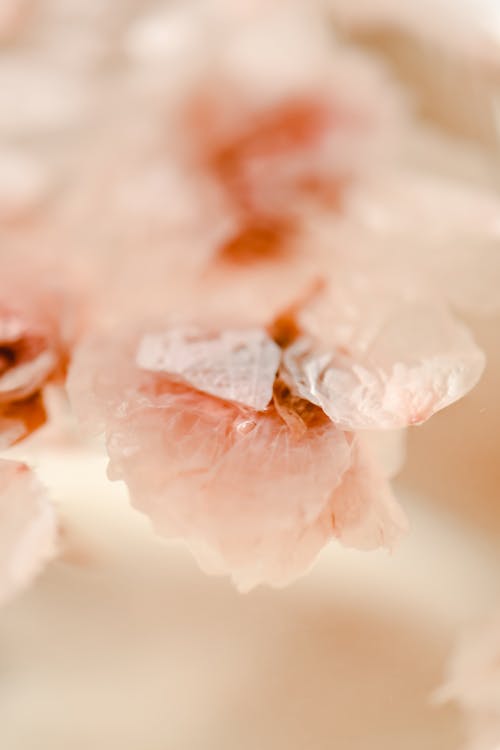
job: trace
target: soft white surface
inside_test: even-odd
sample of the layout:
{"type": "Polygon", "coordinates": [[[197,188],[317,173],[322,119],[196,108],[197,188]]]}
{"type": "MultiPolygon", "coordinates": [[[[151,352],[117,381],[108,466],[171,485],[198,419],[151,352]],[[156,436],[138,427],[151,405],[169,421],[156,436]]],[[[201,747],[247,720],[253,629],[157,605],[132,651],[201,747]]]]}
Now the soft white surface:
{"type": "Polygon", "coordinates": [[[452,708],[431,706],[430,694],[439,683],[456,629],[487,612],[496,588],[494,572],[499,561],[480,538],[475,538],[449,517],[431,514],[427,505],[402,497],[413,526],[410,535],[393,554],[351,552],[331,545],[310,575],[284,591],[261,589],[242,597],[226,581],[204,577],[181,546],[166,544],[155,538],[146,520],[130,508],[123,486],[104,479],[105,461],[98,450],[38,450],[33,442],[29,454],[64,515],[68,550],[75,562],[54,563],[36,587],[0,613],[0,733],[2,750],[139,750],[251,750],[360,749],[409,750],[454,750],[460,743],[460,719],[452,708]]]}

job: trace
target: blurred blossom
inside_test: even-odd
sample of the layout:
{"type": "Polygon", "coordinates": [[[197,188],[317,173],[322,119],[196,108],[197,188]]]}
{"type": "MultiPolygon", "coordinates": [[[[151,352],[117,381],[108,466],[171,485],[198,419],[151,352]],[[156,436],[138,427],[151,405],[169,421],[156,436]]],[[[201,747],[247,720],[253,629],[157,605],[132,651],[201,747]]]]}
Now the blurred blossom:
{"type": "Polygon", "coordinates": [[[50,188],[50,180],[44,165],[25,152],[12,150],[0,151],[0,223],[6,224],[20,221],[27,218],[41,206],[50,188]]]}
{"type": "Polygon", "coordinates": [[[500,619],[498,616],[482,626],[471,629],[469,633],[463,636],[454,654],[448,669],[448,679],[444,686],[437,692],[436,697],[439,701],[453,701],[460,705],[466,717],[469,742],[467,746],[471,750],[493,750],[500,745],[500,619]]]}
{"type": "MultiPolygon", "coordinates": [[[[106,436],[111,477],[126,480],[134,504],[149,515],[161,534],[183,536],[207,570],[230,573],[243,589],[263,581],[283,584],[306,569],[331,537],[360,548],[390,547],[407,525],[385,479],[401,464],[403,432],[463,397],[479,381],[485,358],[456,312],[490,313],[498,309],[500,227],[497,193],[439,173],[415,100],[377,53],[360,43],[356,35],[388,23],[424,39],[430,32],[423,12],[406,3],[276,2],[214,0],[159,3],[145,9],[138,3],[41,1],[6,5],[0,23],[5,52],[0,61],[0,254],[0,424],[3,443],[15,443],[44,423],[43,391],[48,382],[62,382],[79,335],[86,337],[72,365],[69,386],[76,414],[106,436]],[[428,161],[417,165],[410,155],[420,148],[428,161]]],[[[452,16],[456,49],[476,49],[465,11],[452,16]]],[[[447,48],[436,22],[436,42],[447,48]]],[[[448,6],[438,3],[436,21],[448,6]]],[[[462,159],[458,145],[451,161],[462,159]]]]}
{"type": "Polygon", "coordinates": [[[30,258],[24,258],[24,262],[4,257],[0,279],[0,446],[5,447],[19,441],[44,424],[47,417],[43,399],[43,392],[46,385],[52,382],[64,382],[69,356],[78,331],[79,315],[70,296],[69,288],[61,286],[60,269],[34,265],[30,268],[25,267],[30,258]]]}
{"type": "Polygon", "coordinates": [[[110,461],[110,477],[125,480],[137,507],[150,515],[160,533],[186,538],[206,569],[230,573],[244,589],[259,582],[284,583],[305,570],[330,537],[361,548],[390,545],[406,525],[365,439],[351,431],[361,429],[396,429],[424,421],[435,411],[463,396],[474,384],[482,371],[483,358],[465,329],[443,310],[406,304],[403,299],[370,301],[366,291],[325,288],[314,289],[306,298],[268,322],[268,335],[257,329],[223,330],[197,325],[182,329],[151,322],[142,330],[90,343],[81,349],[72,366],[69,388],[75,411],[92,429],[105,432],[110,461]],[[325,487],[318,485],[320,473],[325,472],[325,487]]]}
{"type": "Polygon", "coordinates": [[[28,585],[40,573],[44,566],[55,554],[57,539],[57,525],[54,510],[46,496],[45,491],[26,464],[0,459],[0,602],[3,603],[28,585]]]}
{"type": "Polygon", "coordinates": [[[403,2],[396,0],[358,0],[354,2],[347,0],[324,0],[325,3],[340,20],[355,28],[384,30],[388,28],[399,28],[409,34],[415,34],[424,39],[429,39],[444,51],[458,53],[480,61],[498,61],[500,51],[498,33],[498,0],[462,0],[458,3],[451,0],[425,0],[419,4],[403,2]]]}
{"type": "Polygon", "coordinates": [[[22,28],[24,24],[28,19],[38,0],[3,0],[0,10],[0,43],[10,41],[22,28]]]}
{"type": "Polygon", "coordinates": [[[407,524],[380,470],[376,466],[362,437],[339,429],[313,402],[300,398],[285,366],[280,365],[280,347],[262,331],[248,330],[213,332],[193,326],[182,331],[151,324],[146,330],[89,343],[77,353],[68,385],[74,409],[91,429],[105,432],[110,461],[109,477],[127,482],[134,505],[150,516],[157,530],[164,535],[184,538],[207,572],[229,573],[242,590],[263,582],[282,585],[307,570],[326,541],[336,537],[346,545],[369,549],[392,545],[407,524]]]}

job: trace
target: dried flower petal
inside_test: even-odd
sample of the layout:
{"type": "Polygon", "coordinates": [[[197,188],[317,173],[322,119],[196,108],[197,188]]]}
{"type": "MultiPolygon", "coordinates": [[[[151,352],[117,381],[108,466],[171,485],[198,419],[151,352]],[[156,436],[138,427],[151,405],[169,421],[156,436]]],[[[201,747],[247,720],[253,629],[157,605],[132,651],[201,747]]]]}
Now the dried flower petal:
{"type": "Polygon", "coordinates": [[[4,258],[2,262],[2,273],[0,279],[0,445],[6,446],[19,441],[43,424],[46,418],[42,395],[44,387],[50,382],[60,382],[64,375],[69,351],[75,332],[74,301],[68,302],[66,296],[52,279],[45,268],[38,269],[33,262],[30,268],[11,258],[4,258]]]}
{"type": "Polygon", "coordinates": [[[355,184],[343,208],[354,233],[359,234],[364,229],[367,233],[365,263],[384,263],[393,273],[395,269],[414,277],[418,274],[427,290],[433,289],[458,308],[476,313],[489,314],[497,312],[500,306],[498,291],[500,280],[500,200],[495,192],[455,180],[434,176],[425,177],[415,172],[394,174],[389,173],[355,184]]]}
{"type": "Polygon", "coordinates": [[[375,315],[360,319],[345,317],[356,308],[346,306],[344,313],[321,302],[318,308],[304,311],[301,321],[304,330],[317,334],[316,340],[300,339],[284,352],[284,363],[301,396],[319,405],[337,425],[348,430],[371,429],[396,429],[423,422],[436,412],[464,396],[478,381],[484,367],[484,355],[475,345],[469,332],[444,309],[428,304],[416,303],[398,304],[385,298],[374,310],[375,315]]]}
{"type": "Polygon", "coordinates": [[[376,463],[364,438],[357,436],[353,446],[353,461],[340,486],[334,493],[331,503],[334,519],[334,534],[346,546],[369,550],[381,547],[392,548],[402,532],[406,531],[408,526],[405,516],[395,498],[388,483],[376,463]]]}
{"type": "Polygon", "coordinates": [[[57,533],[57,524],[53,508],[46,496],[45,491],[29,468],[22,463],[0,459],[0,602],[4,602],[29,584],[40,573],[44,566],[55,554],[57,533]]]}
{"type": "Polygon", "coordinates": [[[275,412],[242,414],[223,402],[212,401],[200,394],[187,391],[178,393],[163,393],[160,402],[153,407],[148,406],[113,424],[107,438],[113,476],[121,476],[128,484],[134,505],[151,517],[156,529],[163,534],[184,537],[194,551],[208,547],[237,581],[247,586],[263,581],[282,584],[297,574],[296,565],[308,567],[326,539],[315,549],[300,550],[300,536],[314,524],[349,464],[350,450],[344,435],[328,422],[297,440],[275,412]]]}
{"type": "MultiPolygon", "coordinates": [[[[369,488],[368,472],[361,458],[357,439],[337,428],[317,406],[296,397],[276,380],[273,403],[264,412],[209,395],[172,379],[165,371],[144,370],[137,362],[138,343],[145,340],[148,330],[87,343],[76,354],[67,384],[76,411],[106,433],[110,478],[125,480],[134,505],[149,516],[161,535],[183,537],[206,570],[229,573],[242,589],[263,582],[282,585],[306,570],[324,545],[336,535],[344,542],[370,548],[379,545],[390,545],[404,525],[382,480],[369,488]]],[[[263,370],[255,369],[257,382],[260,376],[267,389],[270,373],[265,361],[263,370]]],[[[215,362],[225,336],[216,337],[215,362]]],[[[185,353],[185,329],[180,329],[181,353],[185,353]]],[[[263,334],[256,340],[269,341],[263,334]]]]}
{"type": "Polygon", "coordinates": [[[141,339],[137,353],[136,362],[139,367],[154,372],[164,373],[173,379],[177,379],[203,392],[226,400],[233,401],[257,410],[265,409],[271,400],[274,380],[279,364],[281,355],[279,347],[261,330],[228,330],[210,335],[196,327],[175,329],[158,333],[148,333],[141,339]]]}

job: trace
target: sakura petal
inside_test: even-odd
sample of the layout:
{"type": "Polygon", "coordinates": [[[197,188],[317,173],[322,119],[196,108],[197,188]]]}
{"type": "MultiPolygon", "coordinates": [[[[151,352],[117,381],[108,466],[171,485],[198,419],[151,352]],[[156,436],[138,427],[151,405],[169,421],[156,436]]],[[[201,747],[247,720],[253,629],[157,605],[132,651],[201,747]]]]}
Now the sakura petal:
{"type": "Polygon", "coordinates": [[[261,582],[282,586],[308,570],[322,547],[336,535],[347,543],[358,544],[362,549],[390,543],[404,526],[383,481],[377,478],[374,490],[357,472],[368,474],[365,458],[360,458],[359,439],[337,428],[318,407],[282,390],[278,399],[280,411],[274,401],[262,412],[197,390],[162,373],[137,367],[137,352],[146,332],[125,330],[109,339],[85,343],[74,357],[68,381],[69,393],[75,410],[91,427],[104,430],[110,459],[108,477],[126,482],[134,506],[149,517],[161,536],[182,538],[207,572],[231,575],[239,588],[246,590],[261,582]],[[302,427],[294,430],[280,412],[294,409],[302,427]],[[352,475],[343,490],[339,490],[350,471],[352,475]]]}
{"type": "Polygon", "coordinates": [[[0,445],[7,446],[19,441],[44,424],[47,418],[43,398],[44,391],[52,383],[61,383],[64,379],[70,354],[83,322],[81,297],[65,263],[56,263],[42,252],[37,258],[23,250],[18,253],[7,250],[2,256],[2,271],[0,275],[0,445]]]}
{"type": "Polygon", "coordinates": [[[4,602],[26,586],[40,573],[44,566],[56,553],[57,524],[53,508],[46,496],[44,490],[28,467],[22,463],[0,459],[0,602],[4,602]]]}
{"type": "Polygon", "coordinates": [[[397,308],[381,322],[378,331],[370,321],[366,331],[359,331],[358,352],[354,336],[352,353],[343,348],[326,350],[302,339],[285,352],[284,361],[301,396],[319,405],[336,424],[347,430],[374,429],[397,429],[423,422],[436,412],[464,396],[478,381],[484,368],[484,355],[477,347],[467,329],[459,323],[445,310],[415,303],[397,308]]]}
{"type": "Polygon", "coordinates": [[[427,288],[435,287],[436,293],[447,298],[455,307],[477,314],[493,314],[498,311],[500,300],[498,293],[500,281],[500,203],[495,192],[465,184],[457,180],[434,177],[425,178],[412,172],[405,174],[385,174],[358,184],[352,189],[344,208],[356,227],[364,226],[370,233],[370,246],[376,248],[372,253],[378,266],[382,257],[392,269],[398,268],[423,275],[427,288]],[[379,245],[373,241],[377,236],[380,241],[379,245]]]}
{"type": "Polygon", "coordinates": [[[198,328],[194,327],[147,334],[141,338],[135,361],[140,368],[154,372],[162,372],[203,392],[223,399],[236,402],[257,410],[264,410],[271,400],[274,379],[279,366],[281,353],[279,347],[260,329],[238,330],[228,330],[215,334],[207,333],[198,328]]]}
{"type": "Polygon", "coordinates": [[[283,583],[304,572],[331,535],[331,523],[322,534],[310,529],[318,522],[333,490],[340,482],[350,462],[350,447],[343,433],[327,421],[297,440],[274,411],[243,416],[236,407],[197,392],[176,388],[149,405],[130,410],[126,418],[113,420],[108,426],[107,439],[113,478],[121,477],[129,487],[134,505],[150,517],[160,534],[183,537],[205,565],[207,560],[218,561],[222,572],[229,573],[245,588],[260,582],[283,583]]]}
{"type": "Polygon", "coordinates": [[[339,488],[334,492],[331,502],[334,521],[334,533],[344,545],[367,550],[376,549],[383,546],[392,549],[399,537],[408,530],[408,524],[405,516],[393,495],[390,486],[381,473],[366,443],[358,435],[353,446],[354,459],[339,488]]]}
{"type": "Polygon", "coordinates": [[[191,550],[202,570],[211,575],[225,575],[229,572],[238,590],[244,593],[249,591],[257,585],[264,583],[277,587],[282,587],[307,573],[313,564],[320,551],[332,538],[332,521],[329,513],[324,512],[315,522],[305,526],[294,533],[286,532],[280,537],[276,536],[269,545],[256,545],[252,556],[243,564],[228,570],[227,563],[221,555],[216,553],[213,548],[208,548],[201,540],[189,544],[191,550]]]}

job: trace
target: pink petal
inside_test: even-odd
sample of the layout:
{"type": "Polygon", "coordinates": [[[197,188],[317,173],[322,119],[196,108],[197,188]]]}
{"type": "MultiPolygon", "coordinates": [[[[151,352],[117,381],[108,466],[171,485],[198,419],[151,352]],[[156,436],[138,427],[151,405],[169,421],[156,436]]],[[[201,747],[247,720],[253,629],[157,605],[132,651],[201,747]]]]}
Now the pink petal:
{"type": "Polygon", "coordinates": [[[343,434],[327,421],[322,427],[310,431],[301,439],[295,439],[273,409],[266,413],[244,412],[226,403],[187,389],[169,391],[164,388],[158,398],[145,397],[143,405],[127,408],[127,416],[111,421],[107,431],[111,476],[124,479],[130,489],[133,503],[150,516],[159,533],[183,537],[198,553],[206,547],[235,579],[246,586],[262,581],[281,582],[297,574],[297,567],[307,567],[326,540],[311,548],[307,531],[316,521],[327,504],[332,491],[339,483],[350,462],[350,447],[343,434]],[[306,549],[300,547],[303,533],[307,538],[306,549]]]}
{"type": "Polygon", "coordinates": [[[388,483],[384,477],[364,439],[357,436],[353,448],[353,461],[340,486],[334,493],[331,502],[334,518],[334,534],[346,546],[369,550],[384,547],[391,549],[402,533],[408,531],[408,524],[405,516],[396,500],[388,483]]]}
{"type": "Polygon", "coordinates": [[[376,486],[382,493],[379,498],[363,478],[367,471],[359,456],[358,442],[332,424],[318,408],[318,419],[307,421],[303,431],[291,430],[271,404],[263,413],[207,394],[173,381],[162,373],[143,370],[136,365],[138,344],[146,335],[142,332],[84,345],[75,357],[67,384],[75,410],[97,428],[106,430],[110,478],[125,480],[135,507],[147,514],[160,534],[184,538],[206,571],[230,574],[242,589],[264,582],[281,585],[306,571],[322,547],[337,534],[348,543],[370,548],[379,544],[389,544],[403,524],[392,506],[382,479],[376,486]],[[335,494],[350,470],[354,474],[339,495],[335,494]],[[363,473],[357,486],[357,471],[363,473]]]}
{"type": "Polygon", "coordinates": [[[410,171],[402,174],[388,173],[356,184],[345,204],[345,212],[356,231],[364,228],[367,232],[365,262],[380,265],[381,261],[392,271],[398,269],[414,276],[419,273],[428,290],[434,288],[437,294],[448,299],[458,308],[476,313],[489,314],[497,312],[500,305],[498,290],[500,282],[500,202],[496,192],[455,180],[436,177],[426,177],[410,171]]]}
{"type": "Polygon", "coordinates": [[[56,268],[47,261],[35,258],[29,254],[6,253],[2,258],[2,267],[0,277],[0,445],[5,447],[19,441],[44,424],[47,416],[43,404],[43,391],[49,383],[63,381],[70,351],[81,325],[81,304],[75,287],[60,264],[56,268]]]}
{"type": "Polygon", "coordinates": [[[154,372],[164,373],[203,392],[226,400],[233,401],[257,410],[265,409],[271,400],[274,380],[280,362],[281,350],[261,329],[227,330],[220,333],[210,334],[196,327],[190,327],[145,334],[139,344],[136,361],[140,368],[154,372]]]}
{"type": "Polygon", "coordinates": [[[22,463],[0,459],[0,601],[4,602],[32,582],[56,552],[57,524],[53,508],[46,496],[45,491],[29,468],[22,463]]]}
{"type": "Polygon", "coordinates": [[[464,396],[478,382],[484,367],[484,356],[476,346],[468,330],[438,305],[391,300],[385,297],[365,301],[362,309],[354,296],[344,308],[322,301],[317,310],[305,311],[302,322],[305,329],[317,334],[314,340],[301,339],[284,352],[284,360],[301,396],[319,405],[336,424],[347,430],[370,429],[396,429],[423,422],[436,412],[464,396]]]}

